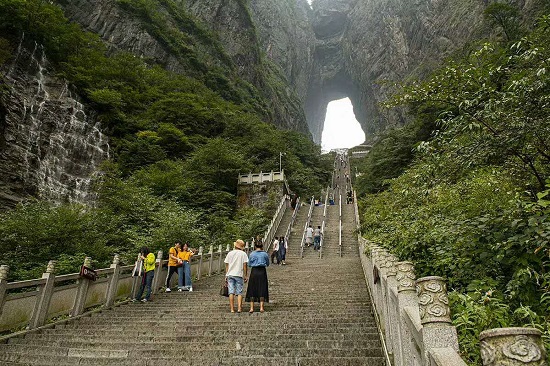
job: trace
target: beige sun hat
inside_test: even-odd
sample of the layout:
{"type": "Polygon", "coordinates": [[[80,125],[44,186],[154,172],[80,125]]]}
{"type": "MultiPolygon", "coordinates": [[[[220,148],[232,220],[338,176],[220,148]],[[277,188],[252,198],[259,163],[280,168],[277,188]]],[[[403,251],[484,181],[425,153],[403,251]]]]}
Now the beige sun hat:
{"type": "Polygon", "coordinates": [[[244,249],[245,245],[244,241],[240,239],[239,239],[234,242],[234,247],[241,249],[241,250],[244,249]]]}

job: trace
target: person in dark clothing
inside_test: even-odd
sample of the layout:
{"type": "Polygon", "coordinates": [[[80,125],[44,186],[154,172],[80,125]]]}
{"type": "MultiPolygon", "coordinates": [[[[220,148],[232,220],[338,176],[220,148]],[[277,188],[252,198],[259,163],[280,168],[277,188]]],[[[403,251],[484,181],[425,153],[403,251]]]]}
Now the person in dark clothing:
{"type": "Polygon", "coordinates": [[[263,250],[263,246],[260,242],[255,244],[255,250],[250,255],[248,265],[251,269],[245,300],[245,301],[250,302],[250,313],[254,313],[254,301],[259,301],[260,305],[260,312],[264,313],[264,303],[269,302],[268,283],[266,267],[269,266],[269,255],[263,250]]]}

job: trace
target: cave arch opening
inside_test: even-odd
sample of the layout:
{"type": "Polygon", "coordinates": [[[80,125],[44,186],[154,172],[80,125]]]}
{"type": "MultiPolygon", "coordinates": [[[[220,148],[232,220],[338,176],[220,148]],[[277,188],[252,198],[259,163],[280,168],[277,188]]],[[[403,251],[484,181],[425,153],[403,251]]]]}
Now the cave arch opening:
{"type": "Polygon", "coordinates": [[[352,102],[348,97],[332,100],[327,104],[326,111],[321,137],[321,145],[323,151],[329,151],[333,149],[350,148],[359,145],[365,141],[365,133],[355,115],[352,102]]]}

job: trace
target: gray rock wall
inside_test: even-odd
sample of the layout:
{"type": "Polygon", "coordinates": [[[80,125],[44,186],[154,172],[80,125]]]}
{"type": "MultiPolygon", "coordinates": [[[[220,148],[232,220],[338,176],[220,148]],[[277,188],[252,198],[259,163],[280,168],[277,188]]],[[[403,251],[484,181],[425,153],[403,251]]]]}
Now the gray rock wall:
{"type": "Polygon", "coordinates": [[[23,199],[31,196],[43,198],[52,201],[73,201],[84,202],[90,199],[90,186],[93,175],[99,164],[109,157],[108,139],[103,133],[93,114],[83,106],[64,80],[52,76],[48,69],[48,64],[42,49],[36,45],[31,51],[20,45],[16,59],[0,71],[5,74],[3,81],[7,87],[0,95],[0,209],[11,207],[23,199]]]}

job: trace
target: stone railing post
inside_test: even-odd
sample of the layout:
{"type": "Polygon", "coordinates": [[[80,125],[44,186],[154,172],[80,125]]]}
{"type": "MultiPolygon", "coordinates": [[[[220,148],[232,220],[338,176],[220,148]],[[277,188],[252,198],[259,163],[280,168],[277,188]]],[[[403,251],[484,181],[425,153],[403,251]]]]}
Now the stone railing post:
{"type": "MultiPolygon", "coordinates": [[[[136,273],[134,277],[133,276],[131,295],[130,297],[133,299],[135,298],[138,291],[141,285],[142,280],[144,279],[142,277],[144,274],[143,262],[142,264],[142,269],[141,273],[136,273]]],[[[141,261],[140,256],[142,255],[140,254],[139,254],[136,261],[136,265],[141,261]]]]}
{"type": "Polygon", "coordinates": [[[164,276],[163,275],[163,251],[159,250],[157,253],[156,261],[156,265],[152,286],[152,294],[157,294],[159,289],[162,285],[162,279],[166,277],[164,276]]]}
{"type": "Polygon", "coordinates": [[[7,296],[7,287],[9,270],[9,266],[7,265],[1,265],[0,268],[0,316],[1,316],[3,309],[7,296]]]}
{"type": "Polygon", "coordinates": [[[209,250],[209,265],[208,276],[210,276],[212,275],[213,267],[214,251],[214,249],[213,245],[210,245],[209,250]]]}
{"type": "Polygon", "coordinates": [[[422,338],[424,346],[424,353],[423,357],[425,365],[429,366],[430,362],[430,349],[439,348],[445,348],[449,347],[458,352],[458,339],[456,329],[452,324],[446,284],[443,278],[435,276],[431,276],[421,278],[416,281],[420,318],[422,326],[422,338]]]}
{"type": "Polygon", "coordinates": [[[45,279],[45,283],[41,285],[35,306],[33,312],[28,328],[33,329],[41,326],[45,323],[47,316],[52,295],[53,295],[55,275],[54,274],[56,261],[50,260],[48,263],[47,268],[45,273],[43,273],[42,278],[45,279]]]}
{"type": "Polygon", "coordinates": [[[230,249],[230,244],[227,244],[226,248],[226,252],[228,252],[232,249],[230,249]]]}
{"type": "Polygon", "coordinates": [[[386,286],[387,309],[389,337],[387,341],[388,352],[393,354],[397,364],[400,362],[397,360],[400,356],[399,352],[397,351],[400,346],[397,342],[398,338],[398,320],[399,318],[397,312],[397,298],[394,294],[394,289],[397,289],[398,283],[396,278],[397,274],[397,269],[395,265],[397,258],[391,254],[386,257],[385,271],[386,269],[386,280],[387,288],[386,286]]]}
{"type": "Polygon", "coordinates": [[[112,264],[111,263],[110,267],[113,271],[109,279],[109,283],[107,291],[106,298],[105,307],[109,307],[113,305],[116,299],[117,292],[118,288],[118,283],[120,275],[120,256],[115,253],[112,264]]]}
{"type": "Polygon", "coordinates": [[[221,273],[223,269],[222,270],[223,256],[223,249],[221,243],[218,247],[219,256],[218,261],[218,273],[221,273]]]}
{"type": "MultiPolygon", "coordinates": [[[[75,298],[74,302],[73,307],[70,313],[70,316],[76,316],[82,314],[84,310],[90,281],[89,279],[81,276],[78,280],[78,289],[75,298]]],[[[83,265],[86,267],[91,268],[92,266],[92,257],[85,257],[83,265]]]]}
{"type": "Polygon", "coordinates": [[[405,314],[404,312],[406,307],[418,307],[418,302],[416,292],[414,267],[412,263],[404,261],[406,262],[397,262],[396,265],[397,270],[396,279],[398,283],[398,299],[399,329],[398,334],[400,347],[399,348],[400,353],[399,358],[402,362],[402,366],[406,366],[420,364],[420,360],[417,360],[414,354],[415,351],[412,339],[413,336],[405,320],[405,314]]]}
{"type": "Polygon", "coordinates": [[[250,247],[249,244],[249,243],[248,240],[245,244],[245,251],[247,254],[248,256],[250,247]]]}
{"type": "Polygon", "coordinates": [[[498,328],[484,331],[480,333],[481,349],[481,354],[483,366],[496,366],[500,365],[515,366],[547,366],[546,353],[541,337],[541,332],[533,328],[498,328]]]}
{"type": "Polygon", "coordinates": [[[197,280],[200,280],[202,271],[203,257],[203,253],[204,247],[200,245],[198,253],[199,259],[199,260],[197,272],[197,280]]]}

